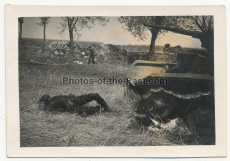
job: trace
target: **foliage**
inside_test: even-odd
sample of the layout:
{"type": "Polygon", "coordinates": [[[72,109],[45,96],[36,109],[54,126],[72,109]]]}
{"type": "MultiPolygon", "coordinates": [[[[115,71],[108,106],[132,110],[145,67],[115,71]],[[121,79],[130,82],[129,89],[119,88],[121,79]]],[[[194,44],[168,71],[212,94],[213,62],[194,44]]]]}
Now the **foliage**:
{"type": "MultiPolygon", "coordinates": [[[[148,27],[147,27],[142,24],[144,24],[161,25],[166,27],[182,29],[193,31],[198,31],[207,32],[213,29],[213,24],[214,26],[213,20],[213,16],[166,16],[168,17],[160,16],[136,16],[138,17],[132,16],[128,16],[124,17],[117,18],[120,23],[126,25],[121,27],[126,30],[129,31],[133,36],[139,38],[137,39],[143,40],[147,39],[147,37],[151,36],[149,32],[150,31],[155,29],[148,27]],[[164,19],[161,23],[159,20],[160,17],[164,19]]],[[[166,30],[160,30],[158,34],[158,35],[162,33],[167,32],[166,30]]]]}
{"type": "Polygon", "coordinates": [[[60,23],[62,27],[61,26],[61,30],[60,34],[63,33],[67,28],[69,32],[70,42],[70,51],[72,54],[74,49],[73,42],[74,36],[77,36],[78,39],[81,36],[80,31],[85,28],[91,29],[93,27],[98,23],[100,25],[104,26],[109,20],[103,17],[62,17],[62,20],[64,20],[60,23]]]}
{"type": "Polygon", "coordinates": [[[39,17],[40,21],[41,22],[37,24],[41,26],[47,25],[48,26],[49,21],[50,23],[50,17],[39,17]]]}
{"type": "Polygon", "coordinates": [[[94,44],[90,45],[87,49],[88,50],[100,51],[104,51],[104,46],[100,44],[94,44]]]}
{"type": "MultiPolygon", "coordinates": [[[[69,43],[65,41],[55,41],[57,42],[54,41],[52,42],[48,45],[49,49],[54,50],[66,50],[64,51],[70,50],[69,45],[69,43]]],[[[74,49],[80,49],[80,46],[76,43],[74,43],[74,49]]]]}
{"type": "Polygon", "coordinates": [[[131,32],[132,35],[140,40],[144,41],[145,40],[149,37],[151,37],[151,39],[150,52],[153,53],[155,48],[155,42],[157,38],[158,35],[168,31],[153,28],[144,26],[144,24],[162,25],[170,27],[176,26],[177,24],[175,20],[175,17],[169,16],[128,16],[122,17],[124,16],[120,17],[119,16],[118,21],[122,24],[124,24],[123,29],[127,30],[127,31],[131,32]]]}
{"type": "MultiPolygon", "coordinates": [[[[167,16],[168,17],[164,16],[128,16],[124,17],[119,17],[118,20],[120,23],[125,25],[125,28],[123,25],[122,28],[130,32],[133,36],[139,38],[137,39],[143,40],[147,39],[150,35],[149,31],[151,31],[156,30],[153,28],[144,26],[144,24],[161,25],[163,25],[169,27],[176,27],[177,25],[176,21],[175,21],[177,17],[167,16]]],[[[168,32],[164,30],[159,30],[159,34],[166,32],[168,32]]]]}
{"type": "Polygon", "coordinates": [[[85,28],[91,29],[93,27],[98,23],[99,25],[104,26],[105,26],[108,21],[109,23],[109,19],[108,19],[104,17],[62,17],[63,22],[60,22],[61,26],[61,30],[60,34],[62,34],[66,29],[71,30],[75,32],[74,34],[78,39],[81,36],[80,31],[85,28]]]}
{"type": "Polygon", "coordinates": [[[155,41],[157,37],[159,34],[167,32],[167,30],[157,29],[158,28],[148,27],[144,26],[144,24],[156,25],[160,25],[166,27],[181,29],[183,29],[191,31],[200,31],[206,33],[212,32],[213,30],[213,16],[161,16],[137,16],[139,17],[131,16],[133,17],[128,16],[126,17],[122,17],[118,18],[118,19],[120,23],[125,25],[125,27],[123,26],[124,29],[130,32],[133,36],[138,38],[138,40],[143,40],[147,39],[147,37],[151,36],[151,41],[150,50],[149,54],[154,53],[155,45],[155,41]]]}
{"type": "Polygon", "coordinates": [[[45,47],[45,43],[46,39],[45,41],[46,37],[45,39],[46,35],[45,37],[46,26],[48,26],[48,24],[50,21],[50,17],[40,17],[39,19],[41,20],[40,23],[37,24],[44,27],[43,33],[44,35],[44,40],[43,47],[45,47]]]}
{"type": "Polygon", "coordinates": [[[213,30],[214,24],[213,16],[181,16],[177,18],[177,24],[178,28],[179,28],[192,31],[200,31],[205,33],[211,31],[209,30],[213,30]]]}
{"type": "Polygon", "coordinates": [[[111,44],[107,44],[109,45],[106,45],[110,51],[119,52],[121,52],[121,50],[118,46],[111,44]]]}

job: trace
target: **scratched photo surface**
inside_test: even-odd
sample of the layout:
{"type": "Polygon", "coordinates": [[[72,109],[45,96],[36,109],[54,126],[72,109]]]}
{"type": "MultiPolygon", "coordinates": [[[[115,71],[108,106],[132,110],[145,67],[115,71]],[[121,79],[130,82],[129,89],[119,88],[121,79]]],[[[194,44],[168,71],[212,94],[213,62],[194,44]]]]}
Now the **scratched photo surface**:
{"type": "Polygon", "coordinates": [[[19,69],[20,140],[20,147],[58,147],[117,146],[151,146],[216,145],[215,122],[214,62],[214,16],[152,16],[88,17],[18,17],[18,47],[19,55],[18,59],[19,69]]]}

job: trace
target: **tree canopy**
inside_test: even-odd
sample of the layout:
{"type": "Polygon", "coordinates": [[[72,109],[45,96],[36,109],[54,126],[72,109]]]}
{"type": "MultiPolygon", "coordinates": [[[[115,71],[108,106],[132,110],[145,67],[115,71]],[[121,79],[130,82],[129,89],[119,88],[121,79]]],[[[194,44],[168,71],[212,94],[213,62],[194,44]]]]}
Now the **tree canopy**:
{"type": "Polygon", "coordinates": [[[150,35],[151,39],[150,50],[149,54],[152,55],[150,54],[154,55],[155,43],[156,40],[158,35],[164,32],[168,32],[167,31],[144,26],[145,25],[143,24],[165,25],[163,26],[173,27],[177,25],[176,20],[175,22],[175,17],[167,16],[127,16],[123,17],[119,17],[118,20],[121,24],[124,24],[123,29],[126,30],[131,33],[134,37],[138,38],[138,40],[146,40],[150,35]]]}
{"type": "MultiPolygon", "coordinates": [[[[159,28],[155,28],[150,26],[144,26],[144,24],[156,25],[161,26],[179,29],[183,29],[191,31],[199,31],[205,33],[213,32],[213,16],[128,16],[124,17],[119,17],[118,20],[121,24],[124,24],[123,28],[132,34],[132,35],[140,40],[145,40],[149,37],[151,37],[150,50],[149,55],[153,55],[154,57],[155,42],[159,34],[166,32],[167,32],[167,30],[163,30],[159,28]]],[[[204,41],[203,44],[205,43],[204,41]]]]}
{"type": "Polygon", "coordinates": [[[40,21],[40,22],[37,24],[41,26],[48,25],[48,24],[50,21],[50,17],[39,17],[40,21]]]}
{"type": "Polygon", "coordinates": [[[62,19],[63,21],[59,23],[62,25],[60,34],[61,33],[65,32],[66,29],[74,31],[74,36],[76,36],[78,38],[82,35],[78,32],[85,28],[91,29],[93,27],[98,23],[99,25],[104,26],[105,26],[108,21],[109,23],[109,19],[108,19],[104,17],[62,17],[62,19]]]}
{"type": "Polygon", "coordinates": [[[62,20],[64,20],[60,23],[62,27],[61,28],[61,32],[59,33],[63,33],[63,32],[68,29],[69,30],[70,42],[70,48],[72,52],[73,50],[73,43],[74,35],[78,39],[81,35],[80,31],[85,28],[91,29],[93,27],[97,24],[102,25],[100,26],[105,26],[109,19],[108,19],[104,17],[62,17],[62,20]]]}
{"type": "Polygon", "coordinates": [[[189,30],[192,31],[198,31],[206,33],[210,31],[211,30],[213,30],[214,24],[213,16],[180,16],[182,17],[178,17],[177,20],[178,25],[177,26],[183,29],[189,30]]]}

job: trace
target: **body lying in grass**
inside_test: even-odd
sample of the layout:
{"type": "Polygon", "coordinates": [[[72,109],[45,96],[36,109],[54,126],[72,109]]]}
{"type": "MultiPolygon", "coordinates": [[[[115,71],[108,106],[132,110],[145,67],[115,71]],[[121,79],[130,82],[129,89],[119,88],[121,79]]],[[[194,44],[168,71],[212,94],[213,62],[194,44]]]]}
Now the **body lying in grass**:
{"type": "Polygon", "coordinates": [[[68,112],[77,113],[80,115],[85,113],[86,115],[90,115],[95,113],[101,110],[102,107],[104,110],[105,111],[111,111],[111,109],[108,105],[100,95],[96,93],[91,93],[87,94],[75,97],[77,96],[70,94],[69,96],[63,95],[52,97],[52,98],[48,95],[44,95],[40,98],[39,103],[44,103],[44,105],[43,110],[47,111],[64,112],[68,112]],[[83,107],[83,105],[88,103],[92,101],[96,101],[100,106],[92,107],[83,107]]]}

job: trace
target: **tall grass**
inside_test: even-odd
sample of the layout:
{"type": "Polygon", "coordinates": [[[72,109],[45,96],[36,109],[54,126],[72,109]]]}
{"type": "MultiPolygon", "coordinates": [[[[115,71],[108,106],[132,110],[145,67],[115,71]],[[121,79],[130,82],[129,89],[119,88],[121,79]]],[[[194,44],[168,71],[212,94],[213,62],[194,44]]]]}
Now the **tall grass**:
{"type": "Polygon", "coordinates": [[[83,78],[99,78],[108,77],[125,78],[124,73],[127,68],[122,66],[111,64],[81,65],[52,66],[44,65],[32,65],[25,63],[24,64],[20,63],[19,70],[19,78],[20,86],[19,90],[20,98],[20,139],[21,147],[73,146],[147,146],[170,145],[201,144],[188,130],[181,120],[179,121],[181,125],[172,131],[162,130],[155,132],[153,132],[144,127],[139,120],[135,118],[135,106],[140,99],[139,96],[133,93],[126,94],[126,90],[125,85],[112,85],[106,84],[102,85],[94,84],[92,85],[62,84],[62,77],[83,78]],[[77,114],[63,113],[54,114],[45,112],[40,110],[38,102],[39,98],[44,94],[49,94],[49,96],[75,94],[76,96],[92,92],[97,93],[101,95],[113,110],[113,112],[103,112],[87,117],[82,117],[77,114]]]}

